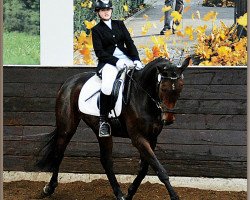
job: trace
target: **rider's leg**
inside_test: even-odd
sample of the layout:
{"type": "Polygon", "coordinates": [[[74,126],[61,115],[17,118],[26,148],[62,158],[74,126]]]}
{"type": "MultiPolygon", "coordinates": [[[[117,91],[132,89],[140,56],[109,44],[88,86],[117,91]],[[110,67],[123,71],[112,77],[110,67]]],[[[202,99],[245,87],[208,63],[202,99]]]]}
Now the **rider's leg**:
{"type": "Polygon", "coordinates": [[[110,106],[111,100],[111,96],[110,96],[112,91],[113,85],[115,81],[118,71],[116,67],[112,65],[108,64],[106,64],[102,69],[102,81],[100,97],[100,121],[99,136],[102,137],[106,137],[110,136],[111,132],[109,123],[107,122],[108,118],[108,115],[111,109],[110,106]]]}

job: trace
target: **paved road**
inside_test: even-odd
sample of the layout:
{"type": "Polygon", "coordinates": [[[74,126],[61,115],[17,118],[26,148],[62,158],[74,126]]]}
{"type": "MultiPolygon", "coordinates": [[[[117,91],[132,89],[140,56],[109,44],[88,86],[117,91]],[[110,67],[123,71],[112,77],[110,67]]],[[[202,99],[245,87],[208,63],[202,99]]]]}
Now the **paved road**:
{"type": "MultiPolygon", "coordinates": [[[[150,36],[155,35],[159,35],[159,33],[163,27],[163,22],[160,22],[160,19],[163,15],[162,8],[164,4],[164,0],[153,1],[153,0],[146,1],[150,4],[151,2],[151,6],[142,13],[131,18],[126,22],[126,26],[133,29],[133,39],[135,43],[138,48],[142,45],[152,46],[153,44],[151,41],[150,36]],[[148,14],[148,19],[151,23],[157,25],[149,30],[146,35],[142,36],[141,30],[146,21],[143,16],[148,14]]],[[[200,0],[191,0],[191,3],[185,3],[185,7],[191,6],[187,12],[183,13],[182,28],[182,32],[186,26],[193,26],[194,29],[198,26],[202,26],[206,24],[208,26],[207,31],[212,31],[212,22],[210,21],[207,22],[202,20],[203,16],[210,11],[214,11],[218,13],[217,19],[214,24],[220,24],[221,19],[227,26],[231,26],[234,22],[234,8],[216,7],[203,7],[199,1],[200,0]],[[193,12],[194,14],[198,10],[200,13],[201,19],[193,20],[191,16],[193,12]]],[[[192,47],[196,41],[190,41],[188,37],[182,38],[175,35],[171,35],[168,40],[167,43],[171,56],[174,57],[174,60],[177,60],[177,58],[184,46],[192,47]],[[175,45],[172,41],[176,41],[175,45]],[[185,45],[184,42],[188,42],[185,45]]],[[[145,55],[143,50],[139,50],[141,58],[145,55]]]]}

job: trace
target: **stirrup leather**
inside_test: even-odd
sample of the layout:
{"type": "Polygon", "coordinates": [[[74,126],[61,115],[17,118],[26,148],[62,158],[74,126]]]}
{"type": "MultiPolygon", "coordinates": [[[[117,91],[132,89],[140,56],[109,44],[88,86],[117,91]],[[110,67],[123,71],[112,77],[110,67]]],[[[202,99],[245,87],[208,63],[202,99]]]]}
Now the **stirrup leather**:
{"type": "Polygon", "coordinates": [[[109,123],[104,121],[105,122],[100,122],[99,133],[99,137],[107,137],[111,136],[111,127],[109,123]]]}

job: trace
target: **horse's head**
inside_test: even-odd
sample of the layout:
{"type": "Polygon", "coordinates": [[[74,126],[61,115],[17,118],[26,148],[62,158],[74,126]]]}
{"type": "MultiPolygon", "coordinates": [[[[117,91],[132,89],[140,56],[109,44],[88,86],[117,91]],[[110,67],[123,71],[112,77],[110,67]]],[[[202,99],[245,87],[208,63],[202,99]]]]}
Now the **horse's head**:
{"type": "Polygon", "coordinates": [[[162,120],[164,124],[165,125],[169,125],[173,123],[175,121],[174,110],[176,103],[179,97],[184,85],[184,77],[182,73],[187,67],[191,58],[189,57],[184,60],[184,61],[181,66],[182,67],[178,67],[169,61],[164,59],[164,62],[159,62],[159,65],[157,65],[158,77],[158,96],[160,101],[160,105],[162,112],[162,120]]]}

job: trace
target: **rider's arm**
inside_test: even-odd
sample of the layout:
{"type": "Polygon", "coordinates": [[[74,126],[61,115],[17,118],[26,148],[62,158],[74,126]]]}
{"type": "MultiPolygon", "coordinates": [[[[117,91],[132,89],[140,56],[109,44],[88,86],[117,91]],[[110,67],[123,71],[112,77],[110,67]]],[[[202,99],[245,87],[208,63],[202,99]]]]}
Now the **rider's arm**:
{"type": "Polygon", "coordinates": [[[131,57],[133,61],[136,60],[140,60],[139,55],[139,54],[133,40],[132,39],[130,34],[125,25],[123,21],[120,21],[122,30],[125,37],[125,41],[124,41],[130,57],[131,57]]]}

